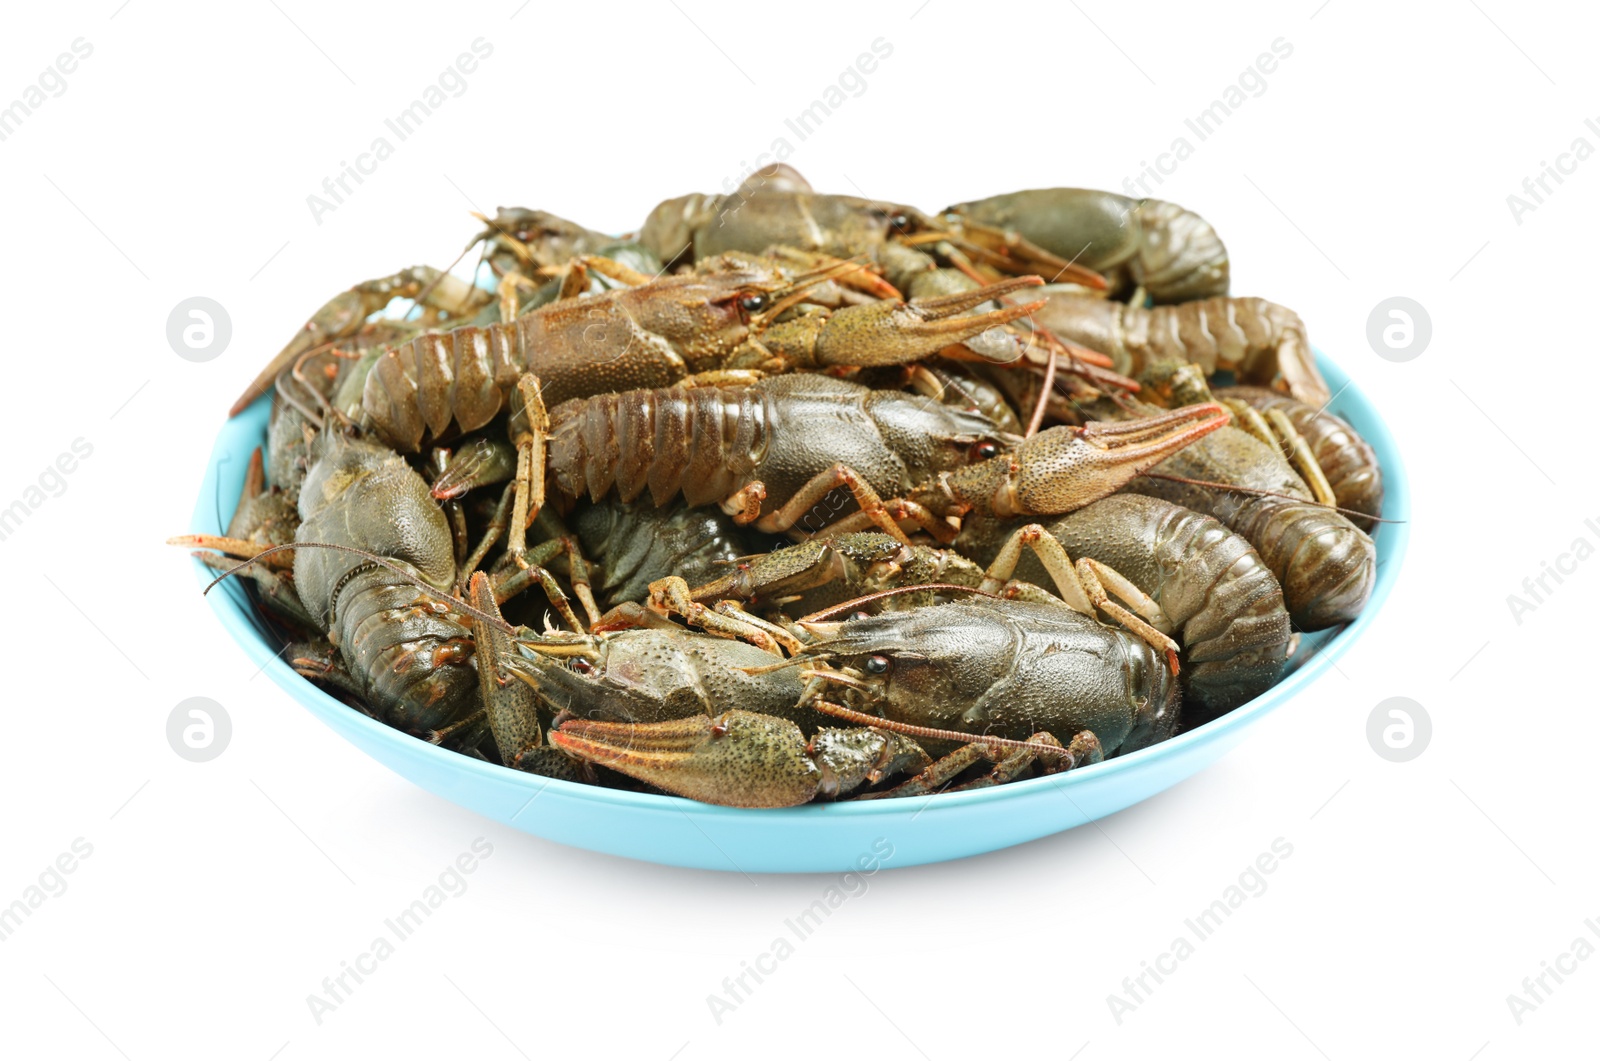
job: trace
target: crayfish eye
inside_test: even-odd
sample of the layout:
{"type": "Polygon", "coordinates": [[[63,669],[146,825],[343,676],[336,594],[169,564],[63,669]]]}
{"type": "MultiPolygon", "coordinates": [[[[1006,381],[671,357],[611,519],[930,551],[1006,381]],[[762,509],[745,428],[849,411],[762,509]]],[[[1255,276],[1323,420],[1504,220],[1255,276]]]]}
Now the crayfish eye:
{"type": "Polygon", "coordinates": [[[768,295],[758,293],[741,297],[739,301],[740,308],[747,313],[758,313],[768,305],[768,295]]]}
{"type": "Polygon", "coordinates": [[[999,454],[999,445],[992,441],[982,441],[973,445],[971,452],[971,460],[978,462],[988,460],[999,454]]]}
{"type": "Polygon", "coordinates": [[[895,229],[904,230],[910,226],[910,219],[904,212],[897,212],[888,217],[889,224],[895,229]]]}
{"type": "Polygon", "coordinates": [[[851,619],[866,619],[871,617],[871,613],[864,610],[859,610],[851,614],[851,619]]]}
{"type": "Polygon", "coordinates": [[[879,676],[887,674],[891,666],[891,660],[885,655],[872,655],[865,661],[864,670],[869,674],[879,676]]]}

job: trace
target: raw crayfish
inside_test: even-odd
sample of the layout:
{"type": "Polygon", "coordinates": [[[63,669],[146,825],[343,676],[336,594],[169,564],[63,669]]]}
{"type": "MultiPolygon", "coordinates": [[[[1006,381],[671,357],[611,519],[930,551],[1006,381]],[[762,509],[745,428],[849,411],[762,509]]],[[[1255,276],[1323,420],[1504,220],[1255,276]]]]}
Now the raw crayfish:
{"type": "Polygon", "coordinates": [[[296,669],[380,720],[460,753],[566,780],[660,791],[744,808],[931,793],[1076,768],[1152,744],[1243,704],[1277,680],[1301,630],[1350,620],[1369,594],[1383,489],[1375,458],[1349,425],[1314,407],[1326,396],[1298,316],[1263,300],[1228,298],[1228,255],[1209,224],[1174,205],[1070,188],[1011,193],[929,214],[885,200],[821,194],[781,165],[756,174],[731,197],[690,196],[661,203],[636,238],[610,236],[537,210],[503,209],[467,246],[482,245],[483,287],[421,265],[356,287],[325,304],[264,369],[246,396],[276,390],[266,455],[257,454],[226,535],[176,538],[221,571],[239,570],[289,644],[296,669]],[[406,320],[382,315],[397,296],[415,303],[406,320]],[[1209,386],[1206,377],[1224,371],[1255,387],[1209,386]],[[1047,299],[1012,305],[1050,281],[1047,299]]]}

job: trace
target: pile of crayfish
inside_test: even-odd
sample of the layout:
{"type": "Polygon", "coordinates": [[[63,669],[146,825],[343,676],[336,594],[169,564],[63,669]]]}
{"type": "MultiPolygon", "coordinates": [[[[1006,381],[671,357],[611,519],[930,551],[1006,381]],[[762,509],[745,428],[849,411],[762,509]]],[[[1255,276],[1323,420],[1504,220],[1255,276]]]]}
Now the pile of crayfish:
{"type": "Polygon", "coordinates": [[[240,576],[298,672],[377,720],[465,755],[551,777],[752,808],[966,790],[1069,769],[1148,746],[1238,707],[1278,681],[1302,634],[1352,621],[1372,590],[1383,485],[1372,448],[1334,414],[1299,316],[1264,299],[1229,297],[1229,258],[1210,224],[1174,204],[1075,188],[1024,191],[926,213],[897,203],[817,193],[790,167],[762,169],[731,195],[692,195],[660,203],[635,234],[617,238],[533,209],[501,209],[466,246],[481,256],[472,280],[423,265],[359,284],[323,305],[263,371],[232,411],[272,394],[266,451],[256,450],[227,534],[173,538],[218,571],[240,576]]]}

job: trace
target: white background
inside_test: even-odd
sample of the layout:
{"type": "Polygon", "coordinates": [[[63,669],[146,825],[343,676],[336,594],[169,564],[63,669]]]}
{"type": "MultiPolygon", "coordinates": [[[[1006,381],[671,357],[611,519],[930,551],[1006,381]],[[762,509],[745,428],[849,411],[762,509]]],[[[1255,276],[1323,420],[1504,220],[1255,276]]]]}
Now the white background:
{"type": "Polygon", "coordinates": [[[296,0],[223,4],[101,3],[18,7],[0,38],[0,102],[12,99],[79,36],[94,52],[0,148],[6,365],[0,507],[16,499],[79,436],[94,452],[0,549],[7,598],[0,905],[16,898],[80,836],[94,851],[0,949],[0,1047],[8,1056],[155,1057],[549,1056],[557,1050],[660,1059],[829,1055],[948,1058],[1012,1051],[1088,1059],[1200,1051],[1241,1056],[1492,1058],[1590,1055],[1600,961],[1586,961],[1518,1024],[1505,1000],[1600,918],[1592,813],[1597,729],[1592,612],[1600,561],[1586,561],[1518,624],[1505,600],[1600,518],[1593,482],[1594,240],[1600,161],[1588,160],[1518,223],[1506,201],[1600,116],[1589,23],[1574,4],[1368,2],[1212,5],[924,3],[777,6],[692,0],[583,14],[587,5],[391,3],[364,13],[296,0]],[[447,265],[475,226],[467,211],[520,203],[614,231],[633,229],[662,197],[724,188],[783,135],[814,186],[937,207],[1014,188],[1068,184],[1115,189],[1183,134],[1196,150],[1158,190],[1212,220],[1234,257],[1234,292],[1288,303],[1390,419],[1416,484],[1412,546],[1398,591],[1362,644],[1223,761],[1168,793],[1093,826],[968,862],[879,873],[720,1025],[706,1002],[831,881],[664,869],[563,848],[492,825],[389,774],[260,678],[200,597],[188,557],[160,542],[184,530],[212,439],[233,396],[317,304],[357,280],[420,262],[447,265]],[[480,35],[495,51],[453,98],[320,225],[305,201],[480,35]],[[494,852],[437,915],[319,1025],[305,1001],[480,836],[494,852]],[[1269,883],[1119,1024],[1106,1003],[1280,836],[1294,846],[1269,883]],[[180,360],[164,335],[169,310],[195,294],[219,300],[232,318],[232,345],[206,365],[180,360]],[[1367,715],[1391,695],[1415,698],[1433,718],[1432,744],[1411,763],[1387,763],[1367,744],[1367,715]],[[1432,317],[1431,345],[1407,364],[1379,359],[1365,338],[1369,311],[1394,294],[1417,299],[1432,317]],[[194,765],[168,748],[166,716],[190,695],[223,703],[235,730],[220,759],[194,765]],[[894,54],[804,143],[784,127],[880,36],[894,54]],[[1203,144],[1184,127],[1281,36],[1294,54],[1203,144]]]}

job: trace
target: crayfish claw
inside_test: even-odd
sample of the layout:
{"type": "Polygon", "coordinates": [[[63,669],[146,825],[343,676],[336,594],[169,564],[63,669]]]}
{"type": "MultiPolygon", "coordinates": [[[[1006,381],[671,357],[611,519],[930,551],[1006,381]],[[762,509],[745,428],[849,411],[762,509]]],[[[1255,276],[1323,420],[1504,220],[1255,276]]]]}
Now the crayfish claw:
{"type": "Polygon", "coordinates": [[[657,723],[631,723],[571,720],[549,734],[552,742],[567,754],[612,769],[676,795],[719,805],[750,808],[780,808],[805,803],[817,794],[823,774],[807,753],[807,740],[793,722],[753,712],[732,710],[715,717],[700,715],[657,723]]]}
{"type": "Polygon", "coordinates": [[[1050,515],[1073,511],[1116,491],[1147,469],[1230,422],[1230,414],[1222,405],[1210,403],[1188,406],[1156,416],[1121,422],[1092,421],[1083,427],[1055,427],[1031,437],[1020,446],[992,496],[994,513],[999,516],[1050,515]]]}
{"type": "Polygon", "coordinates": [[[1043,284],[1038,276],[1015,278],[976,289],[907,302],[890,299],[850,307],[834,312],[821,332],[815,335],[811,357],[817,365],[877,366],[906,364],[1042,309],[1043,302],[1006,305],[987,312],[961,316],[969,310],[1017,290],[1043,284]]]}

